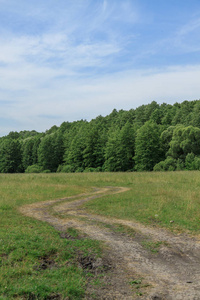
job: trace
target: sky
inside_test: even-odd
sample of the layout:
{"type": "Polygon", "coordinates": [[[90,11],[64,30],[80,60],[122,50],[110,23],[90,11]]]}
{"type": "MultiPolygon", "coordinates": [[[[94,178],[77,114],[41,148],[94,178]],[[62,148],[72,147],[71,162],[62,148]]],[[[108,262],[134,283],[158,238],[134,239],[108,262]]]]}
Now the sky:
{"type": "Polygon", "coordinates": [[[6,135],[11,131],[34,130],[43,132],[55,125],[59,126],[64,121],[70,122],[82,119],[90,120],[100,115],[104,116],[110,114],[114,108],[127,110],[156,101],[160,104],[164,102],[170,104],[183,101],[200,99],[200,0],[56,0],[0,0],[0,136],[6,135]]]}

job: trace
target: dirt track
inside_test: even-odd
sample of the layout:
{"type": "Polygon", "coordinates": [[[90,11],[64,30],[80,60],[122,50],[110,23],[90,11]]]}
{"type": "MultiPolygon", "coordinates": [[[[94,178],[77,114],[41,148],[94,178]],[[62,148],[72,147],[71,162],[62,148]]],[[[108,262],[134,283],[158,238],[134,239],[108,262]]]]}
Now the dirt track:
{"type": "Polygon", "coordinates": [[[93,239],[104,241],[108,245],[109,253],[108,255],[113,262],[116,271],[112,275],[114,280],[105,279],[110,282],[110,287],[104,290],[103,294],[100,293],[98,299],[145,299],[200,300],[200,240],[196,238],[184,235],[174,235],[166,230],[152,227],[147,227],[136,222],[107,218],[100,216],[89,214],[81,208],[81,205],[87,201],[109,194],[125,192],[128,189],[124,188],[105,187],[107,188],[95,189],[93,193],[84,194],[57,200],[46,201],[21,207],[20,210],[23,214],[49,223],[60,231],[64,231],[68,227],[73,227],[85,233],[93,239]],[[120,224],[130,227],[135,231],[134,237],[118,233],[101,224],[109,224],[111,225],[120,224]],[[144,283],[148,283],[149,287],[141,288],[141,294],[137,296],[135,290],[133,291],[127,281],[131,278],[143,278],[144,283]],[[144,247],[145,242],[151,243],[160,242],[158,251],[154,253],[144,247]]]}

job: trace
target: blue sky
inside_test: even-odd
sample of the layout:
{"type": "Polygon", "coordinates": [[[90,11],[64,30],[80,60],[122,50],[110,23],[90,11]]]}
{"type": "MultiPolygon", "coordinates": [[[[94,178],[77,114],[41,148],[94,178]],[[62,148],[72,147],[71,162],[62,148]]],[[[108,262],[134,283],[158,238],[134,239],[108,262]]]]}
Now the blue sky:
{"type": "Polygon", "coordinates": [[[90,120],[100,115],[107,116],[114,108],[128,110],[153,101],[171,103],[200,99],[200,0],[194,0],[47,0],[36,0],[32,1],[22,0],[0,0],[0,136],[7,134],[11,131],[30,130],[44,131],[54,125],[59,125],[64,121],[72,121],[82,119],[90,120]]]}

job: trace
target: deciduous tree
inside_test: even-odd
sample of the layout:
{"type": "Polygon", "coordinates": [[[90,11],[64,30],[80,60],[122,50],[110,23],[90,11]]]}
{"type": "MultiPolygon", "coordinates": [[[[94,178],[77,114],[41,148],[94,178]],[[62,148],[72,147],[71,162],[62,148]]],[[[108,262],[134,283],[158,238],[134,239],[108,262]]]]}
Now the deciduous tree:
{"type": "Polygon", "coordinates": [[[148,121],[137,131],[136,139],[135,144],[135,156],[134,158],[136,166],[135,165],[136,170],[141,171],[149,171],[153,170],[154,165],[158,163],[163,155],[161,148],[160,139],[160,130],[159,126],[155,123],[148,121]]]}

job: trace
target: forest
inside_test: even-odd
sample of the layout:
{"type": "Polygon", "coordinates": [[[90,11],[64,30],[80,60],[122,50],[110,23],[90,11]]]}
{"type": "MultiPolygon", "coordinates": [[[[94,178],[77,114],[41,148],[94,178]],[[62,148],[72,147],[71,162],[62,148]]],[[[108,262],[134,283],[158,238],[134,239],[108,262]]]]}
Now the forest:
{"type": "Polygon", "coordinates": [[[147,105],[142,105],[135,109],[125,110],[118,110],[114,109],[109,115],[104,117],[100,115],[90,121],[82,120],[71,122],[63,122],[59,127],[55,125],[42,134],[34,130],[30,131],[11,132],[6,136],[0,138],[0,173],[37,173],[42,172],[46,173],[53,172],[100,172],[165,171],[188,170],[200,170],[200,100],[193,100],[171,105],[166,103],[160,104],[154,101],[147,105]]]}

